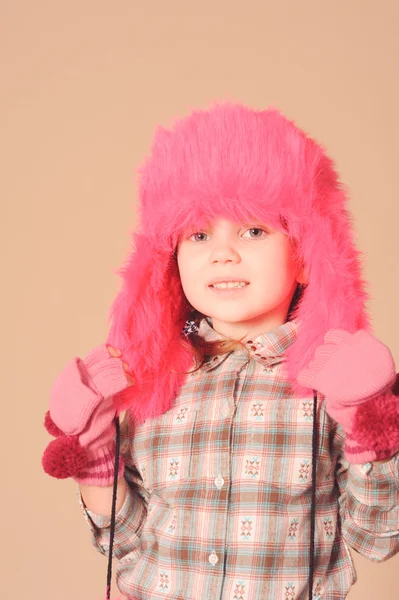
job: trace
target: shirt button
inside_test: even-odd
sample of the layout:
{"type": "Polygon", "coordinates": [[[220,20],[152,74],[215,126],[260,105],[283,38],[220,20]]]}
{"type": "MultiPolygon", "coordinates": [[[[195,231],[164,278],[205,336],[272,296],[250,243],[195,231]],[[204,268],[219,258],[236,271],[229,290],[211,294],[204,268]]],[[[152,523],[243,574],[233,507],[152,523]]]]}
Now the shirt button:
{"type": "Polygon", "coordinates": [[[217,478],[215,480],[215,484],[218,489],[219,489],[223,486],[224,482],[224,480],[220,473],[217,478]]]}
{"type": "Polygon", "coordinates": [[[363,473],[368,474],[371,469],[372,466],[370,462],[367,462],[363,464],[362,463],[361,467],[360,467],[363,472],[363,473]]]}
{"type": "Polygon", "coordinates": [[[213,565],[215,565],[219,560],[215,552],[213,550],[212,554],[210,554],[208,558],[209,562],[213,565]]]}
{"type": "Polygon", "coordinates": [[[227,404],[223,406],[222,412],[222,416],[225,417],[229,416],[230,412],[230,408],[228,404],[227,404]]]}

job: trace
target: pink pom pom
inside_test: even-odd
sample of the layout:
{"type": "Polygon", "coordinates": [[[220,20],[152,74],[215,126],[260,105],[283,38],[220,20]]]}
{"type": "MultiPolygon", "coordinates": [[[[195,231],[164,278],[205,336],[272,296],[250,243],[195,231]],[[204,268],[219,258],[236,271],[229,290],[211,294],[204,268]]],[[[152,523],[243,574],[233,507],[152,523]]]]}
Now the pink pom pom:
{"type": "Polygon", "coordinates": [[[45,418],[44,425],[49,434],[55,436],[53,437],[58,437],[62,435],[65,435],[57,426],[53,421],[50,415],[50,411],[48,410],[45,415],[45,418]]]}
{"type": "Polygon", "coordinates": [[[399,396],[399,372],[396,376],[396,378],[395,382],[393,386],[392,392],[395,396],[399,396]]]}
{"type": "Polygon", "coordinates": [[[63,435],[49,443],[42,457],[42,465],[45,472],[51,476],[59,479],[63,479],[74,476],[84,469],[88,461],[87,455],[85,450],[79,443],[78,436],[67,436],[63,435]]]}
{"type": "Polygon", "coordinates": [[[391,449],[395,450],[399,449],[399,400],[389,392],[378,397],[363,403],[357,409],[354,419],[354,424],[352,434],[356,439],[357,443],[362,444],[364,447],[380,451],[391,449]]]}

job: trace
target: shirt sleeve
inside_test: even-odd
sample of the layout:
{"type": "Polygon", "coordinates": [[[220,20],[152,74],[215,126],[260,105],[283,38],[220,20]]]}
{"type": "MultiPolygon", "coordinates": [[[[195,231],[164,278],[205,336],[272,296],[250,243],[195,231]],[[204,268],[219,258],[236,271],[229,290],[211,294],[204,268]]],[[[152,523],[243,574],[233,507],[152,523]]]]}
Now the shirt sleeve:
{"type": "MultiPolygon", "coordinates": [[[[143,485],[142,477],[133,462],[130,451],[130,436],[129,429],[125,429],[125,431],[121,430],[121,453],[125,460],[124,477],[127,483],[126,496],[123,504],[115,516],[115,524],[113,548],[113,557],[120,559],[131,553],[131,559],[138,558],[140,554],[140,539],[141,531],[146,521],[149,493],[143,485]]],[[[79,487],[78,494],[78,500],[86,522],[92,534],[92,544],[102,554],[109,555],[111,517],[99,515],[88,509],[85,505],[79,487]]]]}
{"type": "Polygon", "coordinates": [[[374,463],[352,464],[345,459],[344,453],[345,433],[341,425],[337,424],[333,434],[333,448],[337,458],[336,469],[336,479],[339,491],[339,509],[341,520],[343,538],[350,547],[363,556],[375,562],[384,562],[399,552],[399,454],[394,455],[388,462],[378,464],[374,463]]]}
{"type": "MultiPolygon", "coordinates": [[[[126,496],[123,504],[115,517],[115,524],[113,548],[113,557],[120,559],[130,553],[138,553],[140,545],[140,534],[146,518],[147,510],[145,501],[135,489],[131,487],[127,478],[125,468],[125,478],[127,482],[126,496]]],[[[90,510],[85,505],[79,488],[78,495],[79,503],[84,516],[92,535],[92,543],[101,554],[109,556],[110,532],[111,517],[99,515],[90,510]]]]}

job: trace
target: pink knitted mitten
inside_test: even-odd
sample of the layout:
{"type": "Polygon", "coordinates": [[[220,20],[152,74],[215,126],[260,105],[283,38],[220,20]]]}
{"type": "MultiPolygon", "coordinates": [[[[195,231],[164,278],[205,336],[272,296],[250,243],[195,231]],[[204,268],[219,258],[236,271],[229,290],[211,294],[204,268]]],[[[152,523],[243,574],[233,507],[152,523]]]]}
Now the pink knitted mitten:
{"type": "Polygon", "coordinates": [[[346,433],[345,456],[350,463],[358,464],[389,458],[399,451],[399,398],[395,387],[396,373],[394,361],[390,350],[381,342],[365,330],[360,330],[354,334],[341,330],[335,329],[328,332],[322,345],[317,348],[313,359],[305,370],[301,371],[298,377],[299,384],[316,390],[325,396],[326,410],[333,419],[342,425],[346,433]]]}
{"type": "MultiPolygon", "coordinates": [[[[42,464],[46,473],[57,478],[71,477],[77,482],[91,485],[106,486],[112,484],[115,455],[115,429],[114,420],[116,413],[113,396],[128,386],[128,382],[121,360],[110,356],[104,343],[90,352],[84,359],[73,358],[55,380],[50,395],[50,410],[46,413],[45,426],[48,432],[58,438],[49,443],[43,455],[42,464]]],[[[124,473],[124,461],[120,455],[118,477],[124,473]]]]}

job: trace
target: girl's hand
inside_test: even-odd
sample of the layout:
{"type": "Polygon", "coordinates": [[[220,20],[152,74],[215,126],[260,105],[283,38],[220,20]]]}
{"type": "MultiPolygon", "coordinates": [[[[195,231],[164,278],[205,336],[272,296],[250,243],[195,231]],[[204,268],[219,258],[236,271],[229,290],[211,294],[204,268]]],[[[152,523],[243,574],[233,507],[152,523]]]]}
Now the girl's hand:
{"type": "MultiPolygon", "coordinates": [[[[126,373],[126,377],[129,385],[133,385],[135,382],[133,378],[131,377],[127,363],[126,363],[122,361],[122,364],[124,369],[126,373]]],[[[120,357],[122,353],[121,350],[115,348],[109,345],[107,345],[107,349],[109,353],[112,357],[120,357]]]]}

